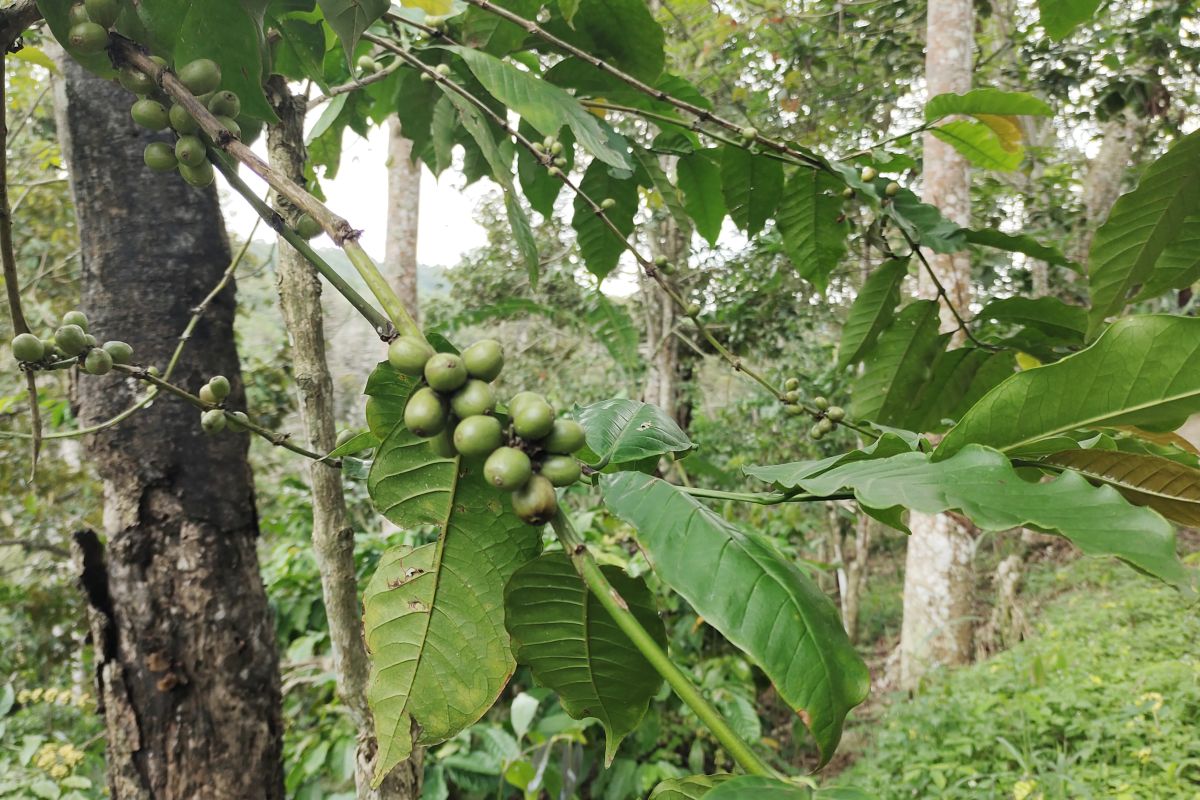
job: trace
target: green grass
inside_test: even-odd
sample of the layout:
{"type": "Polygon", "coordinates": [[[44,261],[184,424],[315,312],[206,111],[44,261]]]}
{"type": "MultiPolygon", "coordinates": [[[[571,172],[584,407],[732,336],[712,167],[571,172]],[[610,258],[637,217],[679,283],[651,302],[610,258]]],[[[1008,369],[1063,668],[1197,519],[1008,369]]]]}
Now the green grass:
{"type": "Polygon", "coordinates": [[[1194,602],[1119,565],[1087,560],[1030,579],[1036,594],[1071,588],[1048,603],[1037,619],[1033,638],[981,664],[935,676],[921,694],[911,701],[897,694],[864,746],[862,756],[834,782],[862,787],[884,800],[914,797],[1029,800],[1089,798],[1200,800],[1200,611],[1194,602]]]}

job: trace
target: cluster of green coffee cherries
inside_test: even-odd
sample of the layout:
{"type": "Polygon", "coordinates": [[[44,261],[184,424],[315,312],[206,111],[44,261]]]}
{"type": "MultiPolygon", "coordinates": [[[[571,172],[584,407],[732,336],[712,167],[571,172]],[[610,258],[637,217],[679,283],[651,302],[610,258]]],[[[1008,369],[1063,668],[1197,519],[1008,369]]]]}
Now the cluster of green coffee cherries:
{"type": "MultiPolygon", "coordinates": [[[[846,412],[842,407],[831,405],[828,399],[822,396],[812,398],[812,405],[816,412],[814,416],[816,420],[807,433],[814,440],[819,440],[834,430],[837,424],[845,418],[846,412]]],[[[802,405],[801,400],[799,379],[792,377],[785,381],[783,398],[785,411],[788,415],[796,416],[811,412],[802,405]]]]}
{"type": "Polygon", "coordinates": [[[554,409],[544,397],[534,392],[520,392],[508,402],[508,427],[495,415],[497,400],[491,384],[501,373],[505,359],[500,343],[489,339],[478,341],[459,354],[435,353],[428,343],[413,336],[402,336],[390,342],[388,362],[400,372],[423,381],[410,397],[404,413],[404,423],[411,433],[429,440],[436,454],[449,458],[457,456],[481,461],[484,480],[502,491],[512,492],[512,508],[518,517],[530,525],[545,525],[559,510],[555,489],[579,481],[582,467],[572,455],[586,444],[583,428],[574,420],[557,418],[554,409]]]}
{"type": "MultiPolygon", "coordinates": [[[[217,434],[227,429],[234,430],[243,430],[245,424],[249,422],[249,418],[244,412],[238,411],[228,412],[222,407],[205,410],[201,414],[201,427],[207,434],[217,434]]],[[[218,375],[210,378],[208,382],[199,389],[197,396],[204,403],[215,406],[221,406],[229,395],[232,387],[226,376],[218,375]]]]}
{"type": "Polygon", "coordinates": [[[41,338],[32,333],[21,333],[10,342],[13,357],[28,368],[62,368],[77,363],[85,372],[95,375],[104,375],[111,371],[115,363],[122,365],[130,363],[133,353],[131,346],[123,341],[108,341],[100,345],[96,337],[88,332],[89,324],[87,318],[81,311],[73,310],[63,316],[60,325],[51,337],[41,338]]]}

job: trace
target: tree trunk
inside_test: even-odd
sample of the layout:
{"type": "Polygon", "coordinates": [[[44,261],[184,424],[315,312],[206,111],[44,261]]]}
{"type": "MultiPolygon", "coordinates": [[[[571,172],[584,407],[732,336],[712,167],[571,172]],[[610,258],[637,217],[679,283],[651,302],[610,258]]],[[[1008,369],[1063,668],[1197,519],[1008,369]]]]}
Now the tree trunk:
{"type": "Polygon", "coordinates": [[[402,135],[398,121],[393,119],[389,127],[388,180],[388,213],[384,264],[385,274],[394,286],[398,295],[415,317],[419,319],[417,246],[420,205],[421,163],[412,161],[412,142],[402,135]]]}
{"type": "MultiPolygon", "coordinates": [[[[970,622],[971,558],[973,544],[967,524],[950,515],[926,515],[913,512],[910,517],[910,531],[906,562],[900,666],[901,688],[914,689],[931,666],[965,663],[970,658],[972,633],[970,622]]],[[[971,85],[974,26],[972,0],[930,0],[927,11],[926,79],[929,98],[945,92],[965,93],[971,85]]],[[[923,200],[940,208],[948,218],[965,227],[970,217],[969,172],[967,161],[949,145],[928,134],[924,138],[923,200]]],[[[955,309],[966,316],[971,296],[970,256],[965,252],[945,255],[926,254],[955,309]]],[[[922,271],[918,290],[924,298],[938,295],[931,278],[922,271]]],[[[944,300],[941,315],[943,330],[954,330],[957,325],[944,300]]]]}
{"type": "Polygon", "coordinates": [[[849,524],[838,525],[834,556],[837,567],[836,575],[843,625],[851,642],[858,642],[860,637],[859,624],[862,596],[868,572],[870,548],[873,530],[878,523],[867,514],[859,514],[854,521],[854,547],[852,552],[847,546],[849,524]]]}
{"type": "MultiPolygon", "coordinates": [[[[313,514],[311,535],[314,555],[320,574],[338,690],[359,733],[355,775],[358,800],[415,800],[420,794],[421,752],[392,772],[378,792],[370,787],[377,751],[372,717],[365,698],[370,667],[363,639],[354,552],[354,532],[348,517],[340,471],[323,463],[311,462],[309,472],[313,514]]],[[[280,236],[278,240],[277,277],[280,300],[291,343],[292,370],[299,391],[301,416],[310,449],[326,453],[334,448],[336,436],[333,383],[327,361],[321,294],[322,288],[316,269],[280,236]]],[[[268,128],[268,149],[270,165],[295,181],[302,178],[306,156],[303,133],[306,98],[291,95],[284,81],[275,77],[269,83],[270,100],[281,122],[268,128]]],[[[273,204],[285,219],[295,219],[297,211],[276,195],[273,204]]]]}
{"type": "MultiPolygon", "coordinates": [[[[680,340],[674,333],[679,320],[678,311],[670,297],[665,294],[653,280],[639,276],[644,301],[647,344],[650,349],[648,369],[643,394],[644,401],[662,408],[686,431],[691,423],[692,404],[683,397],[682,386],[691,372],[691,359],[683,354],[680,340]]],[[[690,231],[681,229],[673,217],[663,213],[650,228],[653,232],[650,248],[654,255],[666,258],[677,275],[686,269],[690,247],[690,231]]],[[[664,170],[670,166],[664,163],[664,170]]]]}
{"type": "MultiPolygon", "coordinates": [[[[284,797],[279,673],[273,621],[256,560],[257,522],[246,434],[203,435],[197,410],[165,396],[132,419],[92,437],[86,445],[105,487],[105,544],[92,532],[76,534],[94,644],[97,692],[106,727],[109,791],[114,800],[273,800],[284,797]]],[[[138,363],[164,366],[193,308],[221,278],[231,257],[214,189],[196,190],[174,175],[154,175],[143,165],[143,147],[157,136],[138,129],[128,116],[132,95],[64,60],[66,79],[59,95],[60,128],[81,232],[84,308],[98,337],[129,340],[138,363]]],[[[229,405],[241,408],[244,397],[233,333],[235,291],[232,284],[216,298],[196,328],[174,379],[194,391],[215,373],[227,376],[233,387],[229,405]]],[[[81,376],[78,387],[79,417],[84,426],[107,418],[128,406],[142,386],[138,381],[81,376]]]]}

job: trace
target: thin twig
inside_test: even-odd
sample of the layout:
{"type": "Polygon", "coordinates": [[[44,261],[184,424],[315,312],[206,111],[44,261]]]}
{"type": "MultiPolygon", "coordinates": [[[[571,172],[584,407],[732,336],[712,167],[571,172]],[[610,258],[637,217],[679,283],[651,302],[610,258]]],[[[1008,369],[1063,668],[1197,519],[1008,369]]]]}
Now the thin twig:
{"type": "Polygon", "coordinates": [[[311,99],[307,102],[307,110],[311,111],[337,96],[349,93],[374,83],[384,80],[399,68],[402,62],[392,61],[394,62],[366,76],[353,78],[349,81],[340,85],[331,87],[328,93],[311,99]]]}

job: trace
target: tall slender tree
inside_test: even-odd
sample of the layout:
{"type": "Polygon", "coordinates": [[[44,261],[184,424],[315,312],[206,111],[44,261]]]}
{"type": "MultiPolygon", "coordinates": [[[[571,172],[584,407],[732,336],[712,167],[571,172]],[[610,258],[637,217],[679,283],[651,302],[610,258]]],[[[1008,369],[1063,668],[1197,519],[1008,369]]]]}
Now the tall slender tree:
{"type": "MultiPolygon", "coordinates": [[[[86,445],[106,488],[105,531],[76,535],[95,648],[97,692],[106,723],[110,794],[116,800],[275,800],[284,796],[279,671],[272,616],[259,572],[255,546],[259,535],[246,434],[203,435],[195,408],[164,399],[131,421],[94,435],[86,445]]],[[[140,363],[164,366],[193,310],[224,274],[231,256],[214,188],[194,189],[176,177],[155,176],[143,163],[142,150],[155,135],[138,129],[129,117],[129,93],[66,60],[58,113],[81,232],[83,307],[97,336],[129,340],[140,363]]],[[[196,327],[174,379],[195,391],[214,374],[226,375],[234,388],[229,403],[238,408],[245,402],[233,332],[235,291],[232,283],[216,297],[196,327]]],[[[84,425],[106,419],[130,405],[141,384],[111,376],[78,383],[79,414],[84,425]]]]}

